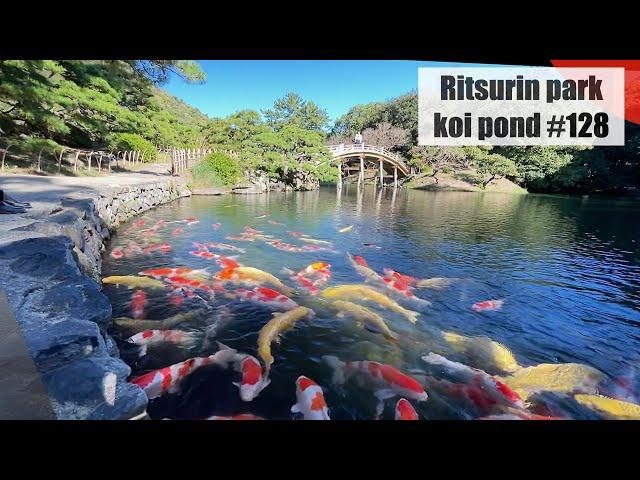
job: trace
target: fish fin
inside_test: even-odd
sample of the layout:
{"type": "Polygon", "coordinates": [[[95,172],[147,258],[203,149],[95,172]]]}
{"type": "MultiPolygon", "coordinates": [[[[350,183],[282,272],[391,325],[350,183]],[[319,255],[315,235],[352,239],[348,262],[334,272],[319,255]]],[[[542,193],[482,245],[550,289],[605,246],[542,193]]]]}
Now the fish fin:
{"type": "Polygon", "coordinates": [[[417,323],[417,318],[420,314],[420,312],[418,312],[410,310],[406,310],[406,311],[405,315],[410,322],[414,324],[417,323]]]}
{"type": "Polygon", "coordinates": [[[292,270],[288,268],[285,267],[281,269],[281,271],[282,273],[288,275],[295,275],[295,272],[292,270]]]}
{"type": "Polygon", "coordinates": [[[330,366],[333,370],[332,382],[336,385],[341,385],[345,383],[344,362],[340,361],[336,356],[325,355],[321,357],[324,362],[330,366]]]}
{"type": "Polygon", "coordinates": [[[216,341],[217,346],[220,351],[225,350],[235,350],[219,341],[216,341]]]}
{"type": "Polygon", "coordinates": [[[301,411],[300,407],[298,403],[296,403],[290,408],[291,413],[301,413],[301,411]]]}
{"type": "Polygon", "coordinates": [[[241,386],[241,382],[232,382],[232,384],[238,388],[242,387],[241,386]]]}
{"type": "Polygon", "coordinates": [[[140,358],[146,355],[147,353],[147,345],[145,344],[146,345],[141,345],[138,352],[138,357],[140,358]]]}
{"type": "Polygon", "coordinates": [[[390,389],[379,389],[374,392],[374,396],[380,400],[381,402],[385,400],[393,397],[396,396],[396,392],[394,390],[390,389]]]}

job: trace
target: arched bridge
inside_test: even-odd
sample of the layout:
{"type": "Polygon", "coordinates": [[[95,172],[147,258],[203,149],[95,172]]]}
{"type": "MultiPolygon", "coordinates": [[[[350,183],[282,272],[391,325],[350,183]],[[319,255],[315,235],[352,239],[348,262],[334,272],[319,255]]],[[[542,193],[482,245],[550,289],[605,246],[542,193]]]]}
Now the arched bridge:
{"type": "Polygon", "coordinates": [[[364,182],[365,170],[375,170],[381,186],[383,186],[385,182],[397,185],[398,179],[410,175],[411,171],[410,169],[399,155],[383,147],[363,144],[342,144],[338,145],[332,145],[328,147],[333,156],[333,161],[337,164],[340,171],[341,177],[350,175],[357,172],[359,182],[364,182]]]}

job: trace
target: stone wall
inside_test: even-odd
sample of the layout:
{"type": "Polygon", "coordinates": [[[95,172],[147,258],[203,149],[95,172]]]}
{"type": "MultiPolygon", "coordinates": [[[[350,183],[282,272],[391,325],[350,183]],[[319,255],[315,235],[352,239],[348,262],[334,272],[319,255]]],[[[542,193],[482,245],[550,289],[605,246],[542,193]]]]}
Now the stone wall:
{"type": "Polygon", "coordinates": [[[47,212],[32,218],[22,216],[11,219],[11,227],[0,237],[0,270],[1,288],[6,292],[28,349],[35,362],[58,419],[125,419],[144,414],[148,400],[140,388],[126,382],[131,369],[121,360],[115,343],[105,331],[112,317],[111,306],[100,285],[101,254],[104,250],[103,242],[122,221],[156,206],[191,194],[182,181],[172,179],[159,182],[68,195],[47,212]]]}

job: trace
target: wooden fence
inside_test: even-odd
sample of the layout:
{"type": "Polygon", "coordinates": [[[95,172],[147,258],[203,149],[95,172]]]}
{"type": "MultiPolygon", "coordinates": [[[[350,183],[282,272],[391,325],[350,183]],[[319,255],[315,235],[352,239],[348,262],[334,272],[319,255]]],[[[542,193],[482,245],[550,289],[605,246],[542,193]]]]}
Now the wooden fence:
{"type": "Polygon", "coordinates": [[[196,161],[211,153],[215,152],[224,153],[234,158],[238,158],[238,154],[236,152],[229,150],[216,149],[210,148],[186,149],[181,149],[174,148],[170,149],[166,149],[171,152],[171,171],[174,176],[184,172],[189,169],[193,161],[196,161]]]}

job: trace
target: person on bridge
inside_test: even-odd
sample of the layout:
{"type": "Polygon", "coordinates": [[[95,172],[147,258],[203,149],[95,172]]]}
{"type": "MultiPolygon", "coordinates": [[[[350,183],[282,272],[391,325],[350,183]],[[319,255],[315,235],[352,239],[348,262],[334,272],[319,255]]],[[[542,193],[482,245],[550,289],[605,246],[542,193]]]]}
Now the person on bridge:
{"type": "Polygon", "coordinates": [[[21,213],[25,213],[27,208],[31,208],[30,204],[26,202],[20,202],[10,197],[2,190],[0,190],[0,214],[21,213]]]}

